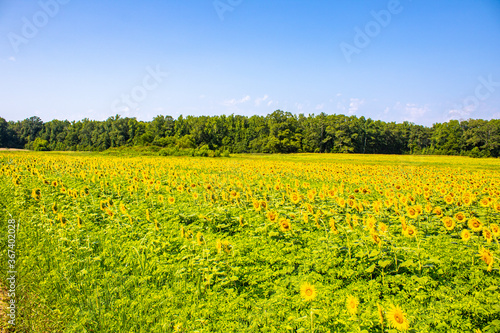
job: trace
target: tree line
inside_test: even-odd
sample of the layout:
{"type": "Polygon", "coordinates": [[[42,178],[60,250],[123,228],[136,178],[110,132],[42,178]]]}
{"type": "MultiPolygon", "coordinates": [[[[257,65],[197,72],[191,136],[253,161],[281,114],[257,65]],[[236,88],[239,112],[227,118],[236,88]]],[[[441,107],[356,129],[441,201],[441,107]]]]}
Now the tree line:
{"type": "Polygon", "coordinates": [[[180,116],[176,119],[170,116],[158,115],[151,121],[139,121],[135,118],[115,116],[103,121],[90,120],[86,118],[80,121],[54,120],[45,123],[37,116],[15,122],[6,120],[0,117],[0,147],[15,148],[22,148],[41,151],[45,150],[102,151],[115,147],[146,146],[158,147],[167,155],[190,149],[231,153],[285,153],[306,152],[329,153],[420,154],[463,155],[478,157],[500,157],[500,119],[487,120],[475,119],[435,123],[431,128],[406,121],[402,123],[388,122],[361,117],[321,113],[317,115],[297,115],[278,110],[266,116],[255,115],[250,117],[238,115],[204,116],[180,116]]]}

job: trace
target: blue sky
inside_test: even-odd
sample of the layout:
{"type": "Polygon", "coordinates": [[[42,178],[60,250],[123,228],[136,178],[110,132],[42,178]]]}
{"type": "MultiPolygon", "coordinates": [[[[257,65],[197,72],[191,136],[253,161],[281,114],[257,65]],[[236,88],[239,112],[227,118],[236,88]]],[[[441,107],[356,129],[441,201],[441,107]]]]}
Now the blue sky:
{"type": "Polygon", "coordinates": [[[131,1],[59,0],[24,1],[0,0],[0,116],[8,120],[20,120],[37,114],[44,121],[55,119],[79,120],[85,118],[101,120],[117,114],[149,121],[158,114],[174,116],[232,114],[265,115],[279,109],[297,114],[345,114],[399,122],[407,120],[418,124],[429,125],[451,119],[500,118],[500,1],[472,0],[419,1],[415,0],[364,1],[162,0],[131,1]]]}

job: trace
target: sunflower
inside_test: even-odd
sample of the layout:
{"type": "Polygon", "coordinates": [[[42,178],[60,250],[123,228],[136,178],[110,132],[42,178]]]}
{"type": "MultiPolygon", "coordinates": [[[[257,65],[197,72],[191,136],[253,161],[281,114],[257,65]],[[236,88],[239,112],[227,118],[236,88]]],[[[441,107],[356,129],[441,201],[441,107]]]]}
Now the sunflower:
{"type": "Polygon", "coordinates": [[[57,203],[53,203],[52,207],[52,211],[54,212],[55,215],[58,211],[58,208],[57,203]]]}
{"type": "Polygon", "coordinates": [[[447,216],[445,217],[444,217],[442,221],[447,230],[451,231],[452,230],[453,230],[455,226],[455,222],[451,217],[447,216]]]}
{"type": "Polygon", "coordinates": [[[483,197],[480,201],[480,206],[485,208],[488,207],[489,207],[490,203],[490,201],[486,196],[484,199],[483,197]]]}
{"type": "Polygon", "coordinates": [[[359,303],[359,302],[358,298],[351,295],[347,296],[346,305],[348,312],[352,315],[356,315],[359,303]]]}
{"type": "Polygon", "coordinates": [[[488,243],[491,243],[492,239],[492,234],[490,230],[486,227],[484,227],[482,232],[483,234],[483,236],[488,243]]]}
{"type": "Polygon", "coordinates": [[[468,224],[469,228],[476,232],[478,232],[482,230],[483,228],[483,226],[479,219],[478,219],[474,217],[470,219],[469,218],[468,224]]]}
{"type": "Polygon", "coordinates": [[[292,193],[290,196],[290,200],[291,200],[293,204],[298,204],[300,201],[300,195],[297,193],[292,193]]]}
{"type": "Polygon", "coordinates": [[[58,217],[59,222],[60,220],[61,226],[65,226],[66,224],[66,219],[61,212],[60,214],[59,212],[58,217]]]}
{"type": "Polygon", "coordinates": [[[411,238],[412,237],[416,237],[417,232],[416,228],[412,225],[408,225],[405,231],[404,230],[404,235],[407,237],[411,238]]]}
{"type": "Polygon", "coordinates": [[[111,211],[108,207],[107,209],[106,207],[105,211],[111,218],[114,214],[113,211],[111,211]]]}
{"type": "Polygon", "coordinates": [[[77,216],[77,224],[80,229],[82,226],[82,220],[80,216],[77,216]]]}
{"type": "Polygon", "coordinates": [[[164,201],[164,196],[162,195],[158,195],[158,201],[161,203],[165,202],[164,201]]]}
{"type": "Polygon", "coordinates": [[[376,220],[373,216],[369,216],[366,221],[366,226],[370,231],[374,231],[375,229],[376,224],[376,220]]]}
{"type": "Polygon", "coordinates": [[[427,203],[424,209],[427,214],[430,214],[432,211],[432,205],[429,203],[427,203]]]}
{"type": "Polygon", "coordinates": [[[32,195],[31,193],[32,198],[38,201],[41,199],[41,190],[40,188],[36,188],[32,190],[32,195]]]}
{"type": "Polygon", "coordinates": [[[439,217],[442,217],[443,216],[443,212],[441,208],[442,207],[437,206],[439,207],[435,207],[433,211],[433,213],[439,217]]]}
{"type": "Polygon", "coordinates": [[[454,200],[453,196],[452,196],[449,194],[445,196],[444,199],[445,203],[449,205],[453,204],[454,200]]]}
{"type": "Polygon", "coordinates": [[[229,254],[231,252],[232,248],[232,246],[230,242],[226,240],[225,240],[221,242],[222,248],[224,251],[225,252],[229,254]]]}
{"type": "Polygon", "coordinates": [[[119,208],[120,211],[124,214],[126,214],[127,210],[124,204],[122,203],[120,203],[119,208]]]}
{"type": "Polygon", "coordinates": [[[488,271],[491,271],[493,264],[494,259],[492,253],[488,250],[484,248],[482,248],[479,253],[479,255],[480,259],[484,261],[488,266],[488,271]]]}
{"type": "Polygon", "coordinates": [[[496,224],[491,224],[490,227],[492,233],[495,237],[499,237],[500,235],[500,227],[496,224]]]}
{"type": "Polygon", "coordinates": [[[462,200],[463,204],[466,206],[470,206],[472,204],[472,200],[470,196],[464,196],[462,200]]]}
{"type": "Polygon", "coordinates": [[[203,234],[200,232],[198,232],[196,236],[197,244],[201,246],[205,240],[203,234]]]}
{"type": "Polygon", "coordinates": [[[379,223],[379,229],[381,233],[385,234],[388,230],[388,226],[384,223],[380,222],[382,223],[379,223]]]}
{"type": "Polygon", "coordinates": [[[268,211],[266,215],[270,222],[276,222],[278,218],[278,214],[274,211],[268,211]]]}
{"type": "Polygon", "coordinates": [[[464,213],[463,212],[459,212],[454,215],[456,216],[454,216],[457,221],[461,223],[465,223],[466,221],[466,217],[464,213]]]}
{"type": "Polygon", "coordinates": [[[467,229],[463,229],[461,233],[461,237],[464,242],[466,242],[470,240],[471,236],[471,234],[469,230],[467,229]]]}
{"type": "Polygon", "coordinates": [[[253,206],[255,211],[259,212],[261,209],[260,202],[258,201],[253,201],[253,206]]]}
{"type": "Polygon", "coordinates": [[[376,233],[375,232],[371,232],[372,240],[373,240],[375,244],[380,245],[381,245],[381,240],[380,236],[376,233]]]}
{"type": "Polygon", "coordinates": [[[306,301],[310,301],[316,298],[317,294],[316,290],[314,286],[306,282],[304,282],[300,287],[300,293],[302,298],[306,301]]]}
{"type": "Polygon", "coordinates": [[[291,229],[291,223],[289,219],[281,218],[279,221],[280,229],[284,232],[290,231],[291,229]]]}
{"type": "Polygon", "coordinates": [[[267,202],[265,201],[260,201],[260,207],[264,209],[267,209],[267,202]]]}
{"type": "Polygon", "coordinates": [[[405,314],[399,306],[396,306],[392,305],[390,309],[387,313],[387,319],[391,327],[392,327],[399,330],[408,330],[409,326],[407,319],[405,314]]]}
{"type": "Polygon", "coordinates": [[[169,204],[174,204],[175,202],[175,198],[170,196],[167,200],[169,204]]]}
{"type": "Polygon", "coordinates": [[[334,234],[338,234],[339,233],[336,227],[334,218],[330,218],[329,223],[330,228],[332,233],[334,234]]]}

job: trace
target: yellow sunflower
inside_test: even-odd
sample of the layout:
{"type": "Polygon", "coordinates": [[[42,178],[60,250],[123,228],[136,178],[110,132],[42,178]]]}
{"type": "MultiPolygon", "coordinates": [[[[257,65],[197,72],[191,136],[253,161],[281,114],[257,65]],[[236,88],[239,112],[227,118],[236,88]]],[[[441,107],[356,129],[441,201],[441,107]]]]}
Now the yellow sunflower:
{"type": "Polygon", "coordinates": [[[36,188],[32,190],[32,194],[31,195],[33,199],[37,200],[37,201],[41,199],[41,190],[40,188],[36,188]]]}
{"type": "Polygon", "coordinates": [[[484,261],[488,266],[488,271],[491,271],[492,269],[494,259],[492,253],[488,250],[484,248],[482,248],[479,253],[479,255],[480,259],[484,261]]]}
{"type": "Polygon", "coordinates": [[[289,219],[281,218],[279,221],[279,223],[281,231],[286,232],[291,230],[291,221],[289,219]]]}
{"type": "Polygon", "coordinates": [[[433,211],[433,213],[439,217],[442,217],[443,216],[443,212],[441,208],[442,207],[437,206],[439,207],[435,207],[433,211]]]}
{"type": "Polygon", "coordinates": [[[468,224],[469,228],[473,230],[474,232],[478,232],[482,230],[483,229],[483,225],[480,221],[480,220],[474,217],[470,219],[469,218],[468,224]]]}
{"type": "Polygon", "coordinates": [[[445,203],[449,205],[453,204],[454,203],[454,199],[452,195],[449,194],[445,196],[444,199],[445,203]]]}
{"type": "Polygon", "coordinates": [[[302,298],[306,301],[310,301],[316,298],[317,294],[316,290],[314,286],[306,282],[305,282],[301,285],[300,289],[300,293],[302,298]]]}
{"type": "Polygon", "coordinates": [[[300,201],[300,195],[297,193],[292,193],[290,196],[290,200],[291,200],[293,204],[298,204],[300,201]]]}
{"type": "Polygon", "coordinates": [[[466,221],[466,217],[464,213],[463,212],[459,212],[454,215],[456,216],[454,216],[457,221],[461,223],[465,223],[466,221]]]}
{"type": "Polygon", "coordinates": [[[490,227],[492,233],[495,237],[499,237],[500,235],[500,227],[496,224],[491,224],[490,227]]]}
{"type": "Polygon", "coordinates": [[[274,211],[268,211],[266,215],[270,222],[276,222],[278,218],[278,214],[274,211]]]}
{"type": "Polygon", "coordinates": [[[346,305],[348,312],[352,315],[356,315],[359,303],[359,302],[358,298],[351,295],[347,296],[346,305]]]}
{"type": "Polygon", "coordinates": [[[408,225],[405,231],[404,230],[404,235],[407,237],[411,238],[412,237],[416,237],[417,232],[416,228],[412,225],[408,225]]]}
{"type": "Polygon", "coordinates": [[[451,217],[447,216],[445,217],[444,217],[442,221],[447,230],[451,231],[452,230],[453,230],[455,226],[455,222],[451,217]]]}
{"type": "Polygon", "coordinates": [[[492,234],[490,230],[486,227],[484,227],[482,232],[483,234],[483,236],[488,243],[491,243],[493,236],[492,238],[492,234]]]}
{"type": "Polygon", "coordinates": [[[463,229],[461,233],[461,237],[464,242],[466,242],[470,240],[471,236],[471,234],[469,230],[467,229],[463,229]]]}
{"type": "Polygon", "coordinates": [[[409,324],[406,318],[405,314],[399,306],[396,306],[392,305],[390,309],[387,313],[387,321],[389,322],[390,326],[396,329],[401,330],[408,330],[409,326],[409,324]]]}

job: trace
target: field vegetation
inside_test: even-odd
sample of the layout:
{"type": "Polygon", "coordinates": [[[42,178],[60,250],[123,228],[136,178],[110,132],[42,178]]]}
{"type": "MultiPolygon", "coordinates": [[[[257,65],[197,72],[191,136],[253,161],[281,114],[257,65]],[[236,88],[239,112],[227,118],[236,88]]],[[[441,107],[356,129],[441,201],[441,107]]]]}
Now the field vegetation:
{"type": "MultiPolygon", "coordinates": [[[[7,263],[7,220],[17,220],[17,332],[448,332],[500,332],[500,244],[500,162],[496,159],[474,159],[462,157],[324,154],[264,155],[234,155],[230,158],[123,156],[75,153],[0,152],[0,212],[2,263],[7,263]]],[[[2,276],[6,276],[7,265],[1,264],[2,276]]]]}

